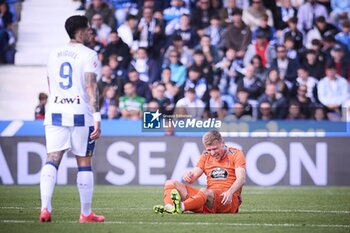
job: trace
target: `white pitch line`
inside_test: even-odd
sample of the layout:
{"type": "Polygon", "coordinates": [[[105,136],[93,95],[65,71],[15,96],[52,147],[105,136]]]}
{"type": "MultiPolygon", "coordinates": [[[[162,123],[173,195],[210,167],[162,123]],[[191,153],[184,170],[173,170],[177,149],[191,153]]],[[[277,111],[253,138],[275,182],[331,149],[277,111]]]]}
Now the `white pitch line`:
{"type": "MultiPolygon", "coordinates": [[[[350,211],[344,210],[302,210],[282,209],[275,209],[277,210],[269,209],[264,210],[262,209],[246,209],[239,211],[242,213],[251,212],[264,213],[268,212],[269,213],[310,213],[331,214],[350,214],[350,211]]],[[[109,207],[96,207],[95,210],[117,210],[115,211],[122,210],[131,210],[135,209],[140,210],[153,210],[150,208],[128,207],[127,208],[123,207],[117,207],[113,208],[109,207]]],[[[30,208],[11,206],[0,206],[0,209],[12,209],[16,210],[33,209],[37,210],[41,208],[39,207],[30,207],[30,208]]],[[[79,208],[69,207],[64,207],[63,209],[72,210],[77,209],[79,208]]],[[[56,208],[59,209],[61,208],[56,208]]]]}
{"type": "MultiPolygon", "coordinates": [[[[153,222],[133,221],[108,221],[99,224],[107,224],[126,225],[124,224],[131,225],[202,225],[211,226],[209,225],[217,226],[215,225],[224,226],[230,226],[253,227],[281,227],[296,228],[300,227],[329,228],[350,228],[350,225],[328,224],[312,224],[308,225],[298,224],[292,224],[286,223],[282,224],[260,223],[239,223],[205,222],[153,222]]],[[[0,220],[0,223],[12,223],[19,224],[24,223],[22,224],[29,223],[39,223],[38,221],[20,220],[0,220]]],[[[54,223],[62,224],[77,224],[79,221],[54,221],[54,223]]]]}
{"type": "Polygon", "coordinates": [[[350,211],[344,210],[345,211],[341,210],[287,210],[280,209],[274,210],[263,210],[253,209],[251,210],[247,209],[240,212],[262,212],[279,213],[314,213],[337,214],[350,214],[350,211]]]}

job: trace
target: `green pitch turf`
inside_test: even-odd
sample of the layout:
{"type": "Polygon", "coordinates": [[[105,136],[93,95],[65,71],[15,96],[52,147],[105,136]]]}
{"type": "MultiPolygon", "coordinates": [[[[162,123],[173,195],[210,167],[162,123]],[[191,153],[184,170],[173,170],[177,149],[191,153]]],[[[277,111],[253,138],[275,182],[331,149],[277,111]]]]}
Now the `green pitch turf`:
{"type": "Polygon", "coordinates": [[[207,232],[247,232],[251,233],[258,232],[295,232],[299,233],[308,232],[350,232],[350,187],[246,187],[243,192],[243,203],[239,214],[218,214],[214,215],[202,214],[162,215],[153,213],[152,209],[153,205],[162,203],[162,187],[138,186],[95,186],[93,207],[96,213],[104,215],[106,219],[106,223],[79,224],[78,219],[80,212],[79,196],[75,186],[56,186],[53,204],[54,209],[51,223],[39,223],[40,204],[39,186],[0,186],[0,232],[32,232],[59,233],[78,232],[89,233],[106,232],[137,233],[157,232],[161,233],[172,232],[198,232],[202,233],[207,232]]]}

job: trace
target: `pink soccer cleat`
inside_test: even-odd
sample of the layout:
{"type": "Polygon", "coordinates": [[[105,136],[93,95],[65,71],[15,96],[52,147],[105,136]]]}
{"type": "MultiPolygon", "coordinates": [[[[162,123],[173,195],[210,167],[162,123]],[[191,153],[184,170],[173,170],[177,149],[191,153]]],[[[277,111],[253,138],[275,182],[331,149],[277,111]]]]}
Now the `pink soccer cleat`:
{"type": "Polygon", "coordinates": [[[105,218],[104,216],[97,215],[93,212],[91,212],[89,216],[85,216],[82,214],[80,214],[80,218],[79,221],[80,223],[97,222],[104,222],[105,218]]]}
{"type": "Polygon", "coordinates": [[[41,211],[40,216],[40,221],[43,222],[50,222],[51,220],[51,213],[47,210],[49,209],[45,208],[41,211]]]}

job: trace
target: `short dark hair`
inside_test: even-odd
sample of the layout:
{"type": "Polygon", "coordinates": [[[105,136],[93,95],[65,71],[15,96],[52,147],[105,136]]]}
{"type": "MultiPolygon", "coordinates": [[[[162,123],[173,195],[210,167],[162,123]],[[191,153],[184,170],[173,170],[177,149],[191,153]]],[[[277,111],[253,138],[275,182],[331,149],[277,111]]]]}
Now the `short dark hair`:
{"type": "Polygon", "coordinates": [[[39,93],[39,97],[38,95],[39,101],[48,99],[48,95],[45,93],[44,94],[43,92],[39,93]]]}
{"type": "Polygon", "coordinates": [[[75,37],[76,32],[79,30],[84,29],[89,27],[88,25],[88,21],[87,17],[79,15],[75,15],[68,18],[65,23],[65,28],[70,38],[70,39],[74,39],[75,37]]]}

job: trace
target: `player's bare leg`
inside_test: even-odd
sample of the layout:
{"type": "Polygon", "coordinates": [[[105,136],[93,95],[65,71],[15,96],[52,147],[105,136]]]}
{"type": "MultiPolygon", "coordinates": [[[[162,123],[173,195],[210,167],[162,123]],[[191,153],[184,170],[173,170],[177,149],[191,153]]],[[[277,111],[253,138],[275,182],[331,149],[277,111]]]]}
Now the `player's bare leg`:
{"type": "Polygon", "coordinates": [[[48,153],[46,163],[43,167],[41,171],[40,184],[41,202],[41,206],[40,221],[43,222],[47,222],[51,221],[51,216],[52,208],[51,204],[52,196],[56,182],[57,172],[59,166],[65,151],[57,151],[59,152],[54,152],[48,153]]]}
{"type": "Polygon", "coordinates": [[[79,191],[80,196],[81,208],[81,212],[79,222],[83,223],[88,222],[104,222],[104,216],[100,216],[95,214],[92,210],[91,205],[92,204],[93,188],[94,184],[93,183],[94,179],[91,164],[91,157],[84,157],[76,156],[78,166],[77,183],[77,187],[79,191]]]}

